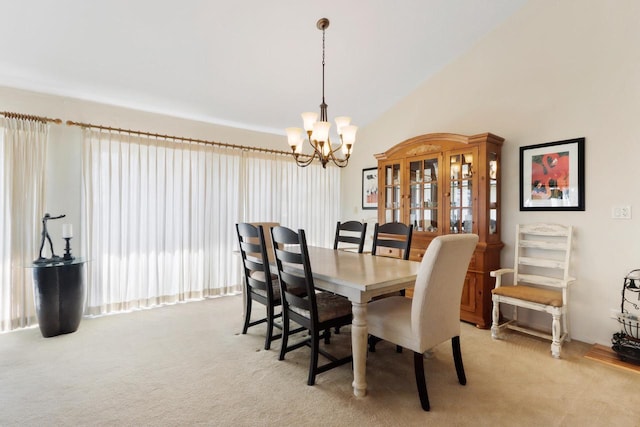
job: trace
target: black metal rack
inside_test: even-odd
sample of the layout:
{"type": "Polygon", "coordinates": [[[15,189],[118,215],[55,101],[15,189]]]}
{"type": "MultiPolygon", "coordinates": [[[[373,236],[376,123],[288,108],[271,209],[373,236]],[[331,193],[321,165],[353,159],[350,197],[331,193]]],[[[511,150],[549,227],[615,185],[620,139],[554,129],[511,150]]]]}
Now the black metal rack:
{"type": "Polygon", "coordinates": [[[622,326],[622,330],[614,334],[612,338],[612,348],[618,355],[621,360],[640,365],[640,269],[635,269],[628,273],[623,282],[622,295],[621,310],[617,317],[619,322],[622,326]]]}

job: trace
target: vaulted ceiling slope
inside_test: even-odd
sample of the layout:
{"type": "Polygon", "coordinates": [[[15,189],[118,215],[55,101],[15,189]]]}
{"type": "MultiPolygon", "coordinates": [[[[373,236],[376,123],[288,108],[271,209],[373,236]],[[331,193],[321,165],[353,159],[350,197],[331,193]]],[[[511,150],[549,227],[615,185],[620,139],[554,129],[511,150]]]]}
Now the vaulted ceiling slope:
{"type": "Polygon", "coordinates": [[[273,133],[282,133],[285,126],[301,126],[300,112],[319,110],[322,87],[322,33],[315,27],[318,18],[327,17],[331,22],[326,32],[326,98],[330,119],[340,115],[352,115],[354,124],[365,126],[446,65],[472,47],[481,38],[520,8],[526,0],[327,0],[319,1],[289,0],[208,0],[112,0],[99,2],[82,0],[0,0],[3,22],[0,28],[0,39],[5,40],[0,57],[0,85],[71,97],[213,123],[273,133]]]}

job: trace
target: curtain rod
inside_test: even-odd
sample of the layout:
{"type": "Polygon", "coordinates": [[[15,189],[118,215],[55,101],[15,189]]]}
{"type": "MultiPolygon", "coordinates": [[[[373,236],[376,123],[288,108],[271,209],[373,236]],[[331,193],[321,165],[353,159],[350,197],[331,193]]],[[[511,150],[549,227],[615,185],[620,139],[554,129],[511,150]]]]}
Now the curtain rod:
{"type": "Polygon", "coordinates": [[[179,141],[201,143],[215,146],[242,150],[251,151],[255,151],[290,156],[291,153],[279,150],[233,144],[223,143],[214,141],[167,135],[119,128],[76,122],[67,119],[66,124],[70,126],[76,126],[84,128],[112,131],[122,133],[168,139],[179,141]]]}
{"type": "Polygon", "coordinates": [[[58,118],[51,118],[39,116],[24,114],[12,112],[0,112],[0,115],[13,119],[29,120],[38,121],[45,123],[52,122],[50,123],[61,124],[62,120],[58,118]]]}

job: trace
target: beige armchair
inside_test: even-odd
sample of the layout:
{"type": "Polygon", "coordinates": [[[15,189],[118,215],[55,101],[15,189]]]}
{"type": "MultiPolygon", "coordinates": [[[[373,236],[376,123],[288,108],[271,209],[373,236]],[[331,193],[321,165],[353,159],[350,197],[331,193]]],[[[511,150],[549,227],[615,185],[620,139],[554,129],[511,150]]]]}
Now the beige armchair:
{"type": "Polygon", "coordinates": [[[368,312],[367,317],[369,334],[413,351],[414,357],[415,376],[422,408],[426,411],[430,410],[423,363],[423,353],[445,341],[451,339],[455,366],[459,383],[465,386],[466,382],[460,347],[460,322],[459,317],[461,295],[468,266],[479,237],[474,234],[459,234],[436,237],[430,244],[422,260],[415,283],[413,300],[400,296],[394,296],[374,301],[368,304],[368,312]]]}

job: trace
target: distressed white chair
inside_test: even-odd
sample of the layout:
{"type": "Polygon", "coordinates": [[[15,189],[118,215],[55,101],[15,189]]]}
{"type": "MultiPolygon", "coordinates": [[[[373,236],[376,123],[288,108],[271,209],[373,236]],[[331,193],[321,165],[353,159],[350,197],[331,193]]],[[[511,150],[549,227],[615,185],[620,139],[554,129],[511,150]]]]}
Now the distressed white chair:
{"type": "Polygon", "coordinates": [[[399,296],[393,296],[370,302],[367,307],[367,322],[369,334],[413,351],[415,376],[422,408],[427,412],[430,408],[424,372],[423,355],[426,351],[451,338],[454,361],[459,383],[465,386],[466,380],[460,346],[460,303],[464,281],[471,257],[476,247],[478,236],[474,234],[456,234],[436,237],[429,245],[424,255],[417,275],[412,299],[399,296]]]}
{"type": "Polygon", "coordinates": [[[554,358],[559,358],[562,343],[570,340],[568,320],[568,288],[576,280],[569,273],[573,231],[571,226],[538,223],[517,226],[515,246],[514,268],[506,268],[493,271],[489,274],[496,279],[496,285],[492,292],[493,309],[492,314],[492,338],[499,339],[502,328],[507,328],[552,340],[551,353],[554,358]],[[526,309],[549,313],[552,317],[551,334],[534,329],[518,322],[518,308],[526,309]],[[512,317],[500,324],[500,303],[513,305],[512,317]],[[503,278],[507,274],[511,274],[512,284],[505,286],[503,278]]]}

